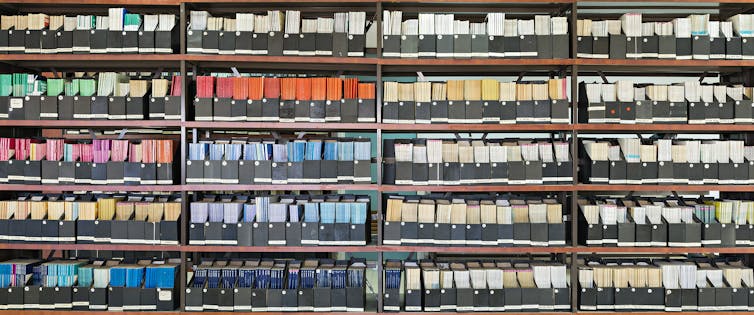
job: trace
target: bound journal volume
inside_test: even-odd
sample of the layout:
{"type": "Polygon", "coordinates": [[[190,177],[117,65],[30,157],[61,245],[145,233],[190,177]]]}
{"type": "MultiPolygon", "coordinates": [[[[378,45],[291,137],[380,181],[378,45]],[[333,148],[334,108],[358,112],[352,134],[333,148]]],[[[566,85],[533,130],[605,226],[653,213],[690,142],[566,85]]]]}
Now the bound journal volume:
{"type": "Polygon", "coordinates": [[[0,183],[19,184],[81,184],[104,185],[137,185],[141,184],[152,185],[163,184],[168,185],[173,183],[173,157],[174,153],[172,140],[116,140],[96,139],[88,141],[73,141],[58,139],[44,139],[0,138],[0,183]]]}
{"type": "Polygon", "coordinates": [[[179,241],[179,219],[181,212],[180,195],[175,195],[101,194],[29,194],[20,196],[15,200],[0,201],[0,241],[10,243],[68,243],[89,244],[93,243],[112,244],[146,244],[177,245],[179,241]]]}
{"type": "Polygon", "coordinates": [[[424,124],[436,123],[503,124],[548,123],[570,123],[570,107],[567,95],[567,84],[564,78],[533,82],[499,82],[494,79],[470,80],[450,80],[446,82],[428,82],[424,81],[412,83],[383,82],[383,96],[382,113],[383,123],[424,124]]]}
{"type": "Polygon", "coordinates": [[[474,312],[509,311],[513,312],[562,311],[570,309],[570,295],[566,265],[561,263],[546,261],[499,261],[487,260],[407,261],[387,260],[384,266],[384,310],[389,311],[399,311],[436,312],[443,311],[474,312]],[[400,296],[402,286],[404,294],[400,296]]]}
{"type": "Polygon", "coordinates": [[[473,185],[506,184],[516,185],[527,184],[555,184],[572,182],[572,166],[568,142],[536,142],[532,140],[452,140],[430,139],[385,139],[384,143],[383,184],[410,185],[473,185]]]}
{"type": "MultiPolygon", "coordinates": [[[[312,56],[363,57],[365,52],[365,35],[372,22],[366,20],[366,13],[357,11],[347,12],[336,12],[331,17],[319,16],[303,19],[301,11],[290,10],[284,11],[272,10],[265,13],[235,13],[235,17],[213,17],[206,11],[191,11],[187,37],[187,52],[191,54],[235,54],[280,56],[287,55],[312,56]]],[[[309,12],[303,12],[304,17],[309,12]]]]}
{"type": "Polygon", "coordinates": [[[579,309],[586,311],[590,310],[641,311],[744,311],[751,310],[754,300],[752,269],[735,258],[725,260],[719,259],[637,259],[633,260],[602,258],[593,257],[579,267],[579,309]]]}
{"type": "Polygon", "coordinates": [[[384,10],[382,21],[382,57],[394,58],[533,58],[548,59],[569,57],[568,21],[566,17],[543,15],[537,15],[532,19],[506,19],[506,14],[502,12],[492,12],[483,17],[475,17],[485,22],[471,22],[467,19],[457,19],[453,13],[419,13],[417,18],[403,20],[403,12],[384,10]]]}
{"type": "Polygon", "coordinates": [[[165,119],[178,121],[181,117],[181,77],[176,75],[172,79],[131,76],[127,73],[101,72],[92,77],[83,76],[78,73],[69,78],[60,78],[60,73],[52,74],[47,73],[42,76],[24,73],[0,74],[0,119],[23,120],[75,120],[79,119],[138,120],[148,119],[153,120],[165,119]]]}
{"type": "Polygon", "coordinates": [[[123,311],[172,311],[177,308],[179,299],[177,290],[179,277],[178,273],[180,260],[169,260],[135,259],[123,260],[81,259],[72,258],[46,261],[30,259],[15,259],[0,263],[0,301],[3,309],[14,310],[30,310],[123,311]]]}
{"type": "Polygon", "coordinates": [[[617,59],[628,59],[651,58],[684,60],[737,59],[754,59],[754,45],[751,18],[752,14],[739,14],[732,16],[726,21],[718,21],[710,20],[710,14],[693,14],[686,17],[679,17],[669,21],[651,22],[642,22],[642,13],[626,13],[618,20],[607,20],[595,21],[588,19],[577,20],[577,57],[582,58],[617,59]]]}
{"type": "Polygon", "coordinates": [[[368,139],[339,138],[320,140],[316,139],[306,140],[302,139],[254,142],[247,142],[239,140],[228,141],[222,140],[194,143],[189,144],[188,159],[186,166],[186,183],[227,184],[273,184],[314,183],[371,183],[371,145],[368,139]]]}
{"type": "Polygon", "coordinates": [[[42,13],[30,13],[26,15],[0,15],[0,53],[17,54],[23,53],[32,54],[52,54],[61,53],[88,54],[138,54],[170,54],[178,50],[180,38],[174,14],[149,14],[129,13],[123,8],[108,8],[108,15],[91,15],[83,14],[75,16],[49,15],[42,13]]]}
{"type": "Polygon", "coordinates": [[[279,77],[227,77],[197,76],[196,93],[193,101],[194,116],[196,121],[247,121],[270,122],[375,122],[376,113],[375,104],[375,83],[360,83],[357,78],[317,77],[309,78],[279,77]]]}
{"type": "Polygon", "coordinates": [[[579,232],[581,245],[595,246],[642,247],[652,246],[667,247],[719,247],[750,246],[754,235],[754,202],[746,200],[716,200],[708,198],[694,199],[664,198],[599,198],[593,200],[579,199],[579,206],[583,224],[579,232]]]}
{"type": "Polygon", "coordinates": [[[316,195],[312,196],[298,195],[267,196],[229,195],[206,195],[198,201],[190,204],[191,218],[189,228],[189,244],[196,245],[280,246],[345,245],[365,245],[371,241],[369,197],[353,195],[316,195]]]}
{"type": "Polygon", "coordinates": [[[317,312],[364,312],[365,306],[366,277],[365,270],[367,266],[366,261],[358,259],[344,260],[318,259],[292,260],[256,259],[258,260],[205,260],[194,267],[185,292],[186,311],[208,311],[317,312]]]}
{"type": "Polygon", "coordinates": [[[386,202],[386,214],[383,229],[383,244],[394,245],[477,246],[566,246],[566,225],[564,221],[562,205],[551,199],[504,197],[492,198],[485,196],[454,197],[456,198],[390,195],[386,202]]]}
{"type": "Polygon", "coordinates": [[[745,146],[743,140],[687,140],[623,138],[621,139],[605,140],[583,139],[580,147],[582,160],[579,175],[582,182],[618,184],[690,184],[694,185],[711,184],[749,184],[754,178],[754,151],[751,146],[745,146]]]}

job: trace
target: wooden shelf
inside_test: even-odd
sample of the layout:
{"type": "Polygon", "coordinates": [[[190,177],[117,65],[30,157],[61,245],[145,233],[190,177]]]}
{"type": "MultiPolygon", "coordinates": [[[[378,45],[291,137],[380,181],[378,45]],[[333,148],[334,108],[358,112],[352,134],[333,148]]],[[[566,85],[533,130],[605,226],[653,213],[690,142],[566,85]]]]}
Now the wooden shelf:
{"type": "Polygon", "coordinates": [[[3,120],[2,125],[10,127],[22,127],[45,128],[50,128],[54,127],[61,128],[92,127],[100,127],[109,128],[126,127],[131,128],[135,127],[154,128],[177,127],[181,127],[183,123],[179,120],[3,120]]]}
{"type": "Polygon", "coordinates": [[[668,191],[684,191],[695,192],[714,191],[737,192],[754,192],[754,186],[750,185],[673,185],[627,185],[605,184],[579,184],[576,188],[580,191],[651,191],[655,192],[668,191]]]}
{"type": "Polygon", "coordinates": [[[183,252],[280,252],[291,253],[302,252],[315,253],[319,252],[324,253],[353,252],[371,252],[380,251],[378,247],[374,245],[358,246],[239,246],[231,245],[233,246],[195,245],[185,245],[180,247],[183,252]]]}
{"type": "Polygon", "coordinates": [[[632,185],[596,184],[530,185],[455,185],[451,186],[429,185],[388,185],[366,184],[282,184],[278,185],[212,184],[162,185],[35,185],[13,184],[0,184],[0,191],[37,191],[52,192],[75,191],[129,191],[133,192],[150,191],[162,191],[166,192],[185,191],[300,191],[311,190],[315,191],[326,190],[366,190],[388,192],[428,191],[433,192],[551,192],[584,191],[596,192],[601,191],[685,191],[694,192],[713,191],[736,192],[754,192],[754,186],[750,185],[632,185]]]}
{"type": "Polygon", "coordinates": [[[568,253],[572,252],[572,247],[565,246],[539,247],[511,247],[481,246],[414,246],[392,245],[382,245],[377,249],[382,252],[427,252],[450,253],[478,253],[501,254],[505,254],[509,253],[513,254],[520,253],[568,253]]]}
{"type": "Polygon", "coordinates": [[[35,185],[13,184],[0,184],[0,191],[33,191],[54,192],[77,191],[119,191],[140,192],[144,191],[157,192],[172,192],[181,191],[183,187],[180,185],[35,185]]]}
{"type": "Polygon", "coordinates": [[[62,5],[66,4],[81,5],[110,5],[133,6],[139,5],[140,6],[177,6],[182,2],[186,2],[181,0],[8,0],[6,4],[21,4],[25,5],[34,4],[49,4],[62,5]]]}
{"type": "Polygon", "coordinates": [[[643,67],[649,66],[664,67],[750,67],[754,66],[754,60],[687,60],[665,59],[600,59],[579,58],[575,59],[572,59],[574,65],[596,66],[620,66],[643,67]]]}
{"type": "Polygon", "coordinates": [[[69,72],[78,71],[99,71],[105,69],[111,70],[134,71],[157,71],[157,69],[163,69],[163,71],[179,70],[181,61],[183,56],[179,54],[0,54],[0,64],[9,64],[17,67],[29,69],[32,71],[52,71],[49,69],[55,69],[55,71],[65,71],[69,72]]]}
{"type": "Polygon", "coordinates": [[[313,123],[301,122],[291,123],[269,122],[216,122],[188,121],[184,123],[185,127],[190,128],[213,129],[239,129],[262,130],[326,130],[368,130],[375,131],[379,126],[379,124],[373,123],[313,123]]]}
{"type": "Polygon", "coordinates": [[[421,132],[425,131],[438,132],[467,131],[498,132],[539,131],[569,131],[573,129],[572,125],[568,124],[383,124],[378,125],[384,131],[412,131],[421,132]]]}
{"type": "Polygon", "coordinates": [[[201,54],[186,54],[180,55],[183,60],[196,62],[211,61],[225,61],[232,62],[255,63],[315,63],[338,64],[357,64],[374,65],[378,64],[378,58],[356,57],[340,57],[318,56],[279,56],[257,55],[223,55],[201,54]]]}
{"type": "Polygon", "coordinates": [[[672,247],[596,247],[579,246],[571,248],[571,252],[578,253],[631,253],[654,254],[684,254],[691,253],[708,254],[712,253],[731,254],[754,254],[754,247],[672,247]]]}
{"type": "Polygon", "coordinates": [[[379,65],[390,66],[543,66],[565,66],[574,64],[574,59],[539,59],[491,58],[472,58],[468,59],[438,58],[434,59],[402,58],[383,58],[378,59],[379,65]]]}
{"type": "Polygon", "coordinates": [[[697,132],[706,133],[729,132],[754,132],[754,125],[750,124],[716,124],[712,125],[704,124],[594,124],[581,123],[573,125],[573,129],[579,131],[602,132],[641,132],[645,131],[669,133],[678,132],[697,132]]]}
{"type": "Polygon", "coordinates": [[[574,190],[577,186],[565,184],[567,185],[498,185],[454,186],[433,186],[411,185],[381,185],[380,187],[381,191],[388,192],[430,191],[431,192],[548,192],[569,191],[574,190]]]}
{"type": "Polygon", "coordinates": [[[284,191],[305,190],[377,190],[379,185],[373,184],[324,184],[320,185],[316,184],[291,184],[269,185],[247,185],[225,184],[190,184],[182,186],[184,190],[189,191],[245,191],[280,190],[284,191]]]}
{"type": "MultiPolygon", "coordinates": [[[[75,314],[98,315],[112,315],[113,311],[102,310],[100,311],[87,310],[83,311],[61,310],[0,310],[0,315],[64,315],[75,314]]],[[[118,311],[117,314],[128,315],[182,315],[184,314],[189,315],[197,312],[182,312],[177,310],[175,311],[118,311]]],[[[230,314],[234,312],[214,312],[214,314],[230,314]]],[[[280,313],[277,315],[282,315],[287,313],[280,313]]],[[[205,312],[201,314],[212,314],[205,312]]],[[[316,313],[310,313],[310,315],[314,315],[316,313]]]]}
{"type": "Polygon", "coordinates": [[[341,246],[262,246],[210,245],[156,245],[134,244],[55,244],[33,243],[0,243],[0,250],[101,250],[124,251],[153,251],[197,253],[215,253],[226,252],[249,253],[267,253],[271,252],[290,253],[304,252],[309,253],[333,253],[344,252],[353,253],[376,252],[390,253],[401,252],[457,253],[513,254],[522,253],[542,254],[549,253],[606,254],[617,253],[658,254],[708,254],[712,253],[729,254],[754,254],[754,247],[593,247],[580,245],[576,246],[561,246],[539,247],[535,246],[519,247],[477,246],[425,246],[391,245],[341,246]]]}
{"type": "Polygon", "coordinates": [[[178,245],[157,245],[135,244],[55,244],[33,243],[5,243],[0,245],[0,250],[91,250],[98,251],[102,250],[113,251],[173,251],[178,252],[182,250],[182,247],[178,245]]]}

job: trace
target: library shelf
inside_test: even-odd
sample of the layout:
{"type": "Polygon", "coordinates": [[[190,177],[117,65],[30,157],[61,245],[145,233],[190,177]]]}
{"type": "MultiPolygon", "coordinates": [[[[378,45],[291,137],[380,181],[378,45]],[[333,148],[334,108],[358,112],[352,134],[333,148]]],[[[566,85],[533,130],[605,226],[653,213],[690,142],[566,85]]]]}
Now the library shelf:
{"type": "Polygon", "coordinates": [[[261,246],[209,245],[157,245],[135,244],[55,244],[33,243],[0,243],[0,250],[96,250],[135,251],[182,252],[187,253],[217,253],[224,252],[247,253],[268,253],[272,252],[291,253],[301,252],[310,253],[336,253],[340,252],[355,253],[377,252],[388,253],[417,252],[462,254],[466,253],[483,254],[514,254],[519,253],[544,254],[550,253],[563,254],[571,253],[576,254],[618,254],[622,253],[645,254],[754,254],[754,247],[590,247],[581,245],[577,246],[561,246],[539,247],[535,246],[517,247],[483,246],[415,246],[395,245],[335,246],[261,246]]]}
{"type": "Polygon", "coordinates": [[[185,1],[179,0],[9,0],[4,3],[11,4],[21,4],[25,5],[40,4],[69,5],[110,5],[133,6],[176,6],[185,1]]]}
{"type": "MultiPolygon", "coordinates": [[[[641,312],[634,312],[643,315],[666,315],[670,314],[687,315],[692,315],[690,314],[699,315],[720,315],[743,314],[754,314],[754,312],[748,311],[737,311],[733,312],[729,311],[725,312],[701,311],[692,311],[670,312],[665,312],[657,311],[651,312],[639,311],[641,312]]],[[[575,315],[615,315],[626,314],[626,312],[622,312],[588,311],[578,311],[573,313],[575,315]]]]}
{"type": "Polygon", "coordinates": [[[177,55],[180,59],[191,62],[221,62],[244,63],[268,63],[287,64],[291,65],[298,64],[326,64],[333,65],[337,64],[348,65],[377,65],[379,59],[368,57],[332,57],[322,56],[318,57],[300,56],[277,56],[255,55],[216,55],[194,54],[177,55]]]}
{"type": "MultiPolygon", "coordinates": [[[[272,315],[313,315],[317,314],[338,315],[374,315],[381,314],[375,311],[353,312],[346,312],[341,311],[337,312],[247,312],[247,314],[272,315]]],[[[239,312],[227,311],[218,311],[188,312],[184,311],[180,313],[189,315],[193,314],[216,315],[224,315],[239,314],[239,312]]]]}
{"type": "Polygon", "coordinates": [[[318,131],[339,130],[362,130],[373,131],[379,128],[379,124],[373,123],[313,123],[301,122],[291,123],[269,122],[220,122],[188,121],[183,124],[186,128],[211,129],[228,129],[277,130],[314,130],[318,131]]]}
{"type": "Polygon", "coordinates": [[[180,54],[0,54],[0,61],[140,61],[179,61],[185,58],[180,54]]]}
{"type": "Polygon", "coordinates": [[[577,131],[598,132],[661,132],[665,133],[684,132],[715,133],[722,132],[754,132],[754,125],[750,124],[599,124],[579,123],[573,125],[573,129],[577,131]]]}
{"type": "Polygon", "coordinates": [[[500,132],[538,131],[570,131],[574,128],[569,124],[396,124],[387,124],[383,123],[378,126],[384,131],[396,131],[437,132],[460,131],[500,132]]]}
{"type": "Polygon", "coordinates": [[[436,192],[537,192],[568,191],[575,190],[576,185],[564,184],[566,185],[466,185],[442,186],[438,185],[434,186],[426,185],[380,185],[380,191],[391,192],[427,191],[436,192]]]}
{"type": "Polygon", "coordinates": [[[181,251],[186,252],[257,252],[261,253],[270,252],[277,252],[294,253],[298,252],[317,253],[360,252],[376,252],[381,250],[376,245],[356,246],[243,246],[201,245],[181,245],[181,251]]]}
{"type": "Polygon", "coordinates": [[[540,59],[524,58],[523,59],[491,58],[453,59],[455,58],[441,59],[427,59],[405,58],[382,58],[378,60],[379,64],[385,66],[566,66],[574,64],[574,59],[540,59]]]}
{"type": "Polygon", "coordinates": [[[550,253],[572,253],[572,247],[566,246],[536,247],[512,247],[482,246],[413,246],[391,245],[381,245],[378,249],[382,252],[426,252],[449,253],[469,253],[504,254],[527,253],[537,254],[550,253]]]}
{"type": "Polygon", "coordinates": [[[0,250],[89,250],[98,251],[102,250],[113,251],[148,251],[171,252],[181,252],[181,245],[158,245],[136,244],[55,244],[33,243],[5,243],[0,245],[0,250]]]}
{"type": "MultiPolygon", "coordinates": [[[[112,315],[115,311],[100,310],[96,311],[92,310],[79,311],[65,310],[0,310],[0,315],[57,315],[76,314],[99,315],[112,315]]],[[[118,311],[117,314],[128,315],[168,315],[191,314],[197,314],[197,312],[185,312],[177,310],[175,311],[118,311]]],[[[208,314],[206,311],[200,314],[208,314]]],[[[230,314],[233,312],[228,312],[224,314],[230,314]]],[[[222,314],[218,312],[214,314],[222,314]]]]}
{"type": "Polygon", "coordinates": [[[714,253],[725,254],[750,254],[754,253],[754,247],[598,247],[576,246],[570,248],[572,253],[586,254],[591,253],[626,253],[657,254],[710,254],[714,253]]]}
{"type": "Polygon", "coordinates": [[[80,191],[107,192],[116,192],[120,191],[137,192],[177,192],[182,190],[182,185],[36,185],[14,184],[0,184],[0,191],[32,191],[55,192],[80,191]]]}
{"type": "Polygon", "coordinates": [[[379,185],[373,184],[315,184],[311,185],[303,184],[289,184],[269,185],[217,184],[189,184],[187,185],[183,185],[183,190],[190,191],[264,191],[268,190],[273,191],[287,191],[310,190],[320,191],[321,190],[377,190],[379,185]]]}
{"type": "Polygon", "coordinates": [[[55,71],[65,71],[114,69],[127,70],[143,70],[168,69],[175,70],[180,69],[180,65],[183,58],[182,54],[0,54],[0,63],[9,64],[23,68],[36,69],[43,69],[43,71],[52,71],[48,69],[55,69],[55,71]]]}
{"type": "Polygon", "coordinates": [[[105,128],[128,127],[162,128],[173,127],[182,127],[182,122],[178,120],[89,120],[91,119],[81,120],[3,120],[1,124],[10,127],[22,127],[41,128],[56,127],[60,128],[77,127],[101,127],[105,128]]]}
{"type": "Polygon", "coordinates": [[[754,192],[754,186],[750,185],[682,185],[684,184],[676,185],[672,184],[668,185],[627,185],[605,184],[578,184],[575,190],[582,191],[640,191],[647,192],[652,191],[656,192],[673,191],[681,191],[698,192],[713,191],[736,192],[754,192]]]}
{"type": "Polygon", "coordinates": [[[754,66],[754,60],[687,60],[665,59],[596,59],[578,58],[576,59],[572,59],[574,65],[593,66],[622,66],[643,67],[647,66],[666,67],[750,67],[754,66]]]}

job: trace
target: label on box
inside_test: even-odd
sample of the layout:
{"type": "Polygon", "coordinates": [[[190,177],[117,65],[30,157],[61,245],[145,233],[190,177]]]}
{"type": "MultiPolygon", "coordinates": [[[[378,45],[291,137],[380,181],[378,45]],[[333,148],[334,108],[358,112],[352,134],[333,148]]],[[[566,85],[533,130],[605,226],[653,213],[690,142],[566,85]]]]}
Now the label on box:
{"type": "Polygon", "coordinates": [[[171,301],[172,299],[172,291],[168,290],[159,290],[158,293],[158,300],[161,301],[171,301]]]}

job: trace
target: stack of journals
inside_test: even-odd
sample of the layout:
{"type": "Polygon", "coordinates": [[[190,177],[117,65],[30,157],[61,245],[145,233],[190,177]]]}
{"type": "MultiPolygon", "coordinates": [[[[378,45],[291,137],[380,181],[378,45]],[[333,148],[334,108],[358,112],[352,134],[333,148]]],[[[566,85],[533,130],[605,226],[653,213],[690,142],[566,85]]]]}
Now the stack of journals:
{"type": "Polygon", "coordinates": [[[106,185],[173,184],[173,158],[174,152],[172,140],[91,140],[91,143],[79,141],[74,144],[62,139],[46,139],[0,138],[0,183],[21,184],[93,184],[106,185]]]}
{"type": "Polygon", "coordinates": [[[383,234],[383,243],[391,245],[486,246],[557,246],[566,244],[566,227],[563,221],[563,206],[554,199],[541,199],[501,197],[495,198],[485,196],[449,198],[451,197],[394,196],[388,196],[383,234]]]}
{"type": "Polygon", "coordinates": [[[148,117],[152,119],[180,119],[181,76],[173,76],[170,84],[166,78],[155,78],[127,73],[104,72],[88,77],[78,74],[72,78],[58,78],[51,75],[45,77],[26,73],[0,74],[0,119],[23,120],[48,120],[101,119],[118,120],[129,119],[142,120],[148,117]]]}
{"type": "Polygon", "coordinates": [[[270,196],[226,195],[206,195],[190,205],[189,244],[196,245],[280,246],[325,245],[366,245],[371,239],[369,197],[354,195],[324,195],[318,196],[292,195],[270,196]]]}
{"type": "Polygon", "coordinates": [[[321,140],[286,140],[251,142],[240,140],[227,141],[221,140],[190,143],[188,147],[188,158],[186,172],[186,183],[245,184],[341,183],[370,183],[372,179],[371,174],[371,145],[369,139],[338,138],[321,140]]]}
{"type": "Polygon", "coordinates": [[[454,14],[446,14],[418,13],[418,19],[403,20],[403,11],[385,11],[383,13],[382,23],[383,31],[382,45],[384,57],[419,58],[541,58],[545,59],[569,57],[568,21],[566,17],[552,17],[548,15],[537,15],[530,19],[506,19],[505,13],[499,12],[488,13],[486,17],[476,16],[471,18],[485,22],[475,23],[465,20],[456,20],[454,14]]]}
{"type": "Polygon", "coordinates": [[[186,311],[216,310],[223,311],[252,311],[273,312],[277,311],[324,312],[363,312],[365,308],[366,261],[355,259],[349,261],[324,259],[286,260],[207,260],[195,266],[189,276],[188,287],[186,291],[186,311]]]}
{"type": "Polygon", "coordinates": [[[579,231],[580,243],[590,246],[649,246],[698,247],[703,246],[718,247],[751,246],[754,217],[754,201],[744,200],[683,199],[673,198],[635,198],[603,198],[592,200],[579,200],[581,218],[586,224],[580,224],[583,228],[579,231]]]}
{"type": "Polygon", "coordinates": [[[712,21],[709,14],[697,14],[676,18],[669,21],[642,22],[642,13],[626,13],[618,20],[605,20],[595,21],[588,19],[577,20],[577,58],[624,59],[652,58],[686,60],[695,59],[701,60],[718,59],[754,59],[754,43],[748,38],[752,36],[752,14],[738,14],[725,21],[712,21]]]}
{"type": "Polygon", "coordinates": [[[568,142],[562,141],[519,140],[515,139],[477,140],[406,139],[385,139],[384,144],[383,182],[387,184],[413,185],[474,185],[497,184],[540,184],[571,183],[573,171],[568,142]]]}
{"type": "Polygon", "coordinates": [[[620,139],[587,139],[581,140],[580,150],[581,164],[579,175],[583,182],[621,184],[747,184],[754,182],[754,147],[744,145],[744,140],[687,140],[624,138],[620,139]]]}
{"type": "Polygon", "coordinates": [[[20,196],[14,200],[0,201],[0,241],[13,243],[24,242],[65,243],[113,243],[178,245],[178,221],[181,212],[180,195],[167,196],[153,195],[84,195],[32,194],[20,196]]]}
{"type": "Polygon", "coordinates": [[[178,49],[179,37],[175,14],[149,14],[145,15],[129,13],[123,8],[110,8],[107,16],[87,15],[68,16],[58,15],[36,14],[0,16],[0,51],[11,53],[53,54],[58,53],[160,53],[169,54],[178,49]]]}
{"type": "Polygon", "coordinates": [[[567,265],[555,262],[532,260],[495,261],[491,260],[404,261],[393,261],[389,260],[385,262],[384,289],[384,308],[388,311],[423,311],[427,312],[452,311],[464,312],[515,311],[533,312],[540,311],[561,311],[570,309],[570,292],[568,286],[567,265]],[[405,301],[401,301],[401,284],[403,284],[403,297],[405,301]]]}
{"type": "Polygon", "coordinates": [[[236,13],[234,17],[213,17],[206,11],[191,11],[187,39],[187,52],[197,54],[245,54],[279,56],[286,55],[312,56],[363,57],[366,43],[365,34],[371,22],[367,23],[366,12],[335,12],[332,17],[325,17],[319,12],[315,18],[302,18],[300,11],[290,10],[284,12],[276,10],[262,13],[236,13]]]}
{"type": "Polygon", "coordinates": [[[470,80],[452,80],[445,82],[429,82],[425,81],[410,83],[384,82],[382,111],[383,123],[476,123],[504,124],[527,123],[570,123],[570,107],[567,94],[567,80],[562,77],[545,81],[529,82],[499,82],[494,79],[470,80]]]}
{"type": "Polygon", "coordinates": [[[180,261],[153,260],[149,259],[137,260],[93,260],[72,258],[64,260],[53,260],[46,262],[35,260],[13,260],[0,262],[0,279],[4,279],[0,285],[4,288],[0,294],[7,301],[4,305],[13,310],[27,309],[62,310],[107,310],[114,311],[147,310],[172,311],[176,309],[178,300],[176,288],[180,261]]]}
{"type": "Polygon", "coordinates": [[[196,95],[194,100],[195,120],[200,121],[255,121],[278,122],[375,122],[375,83],[360,83],[357,78],[318,77],[302,78],[291,77],[281,78],[277,77],[199,76],[196,79],[196,95]]]}
{"type": "Polygon", "coordinates": [[[673,260],[642,258],[628,260],[604,258],[589,259],[579,267],[579,310],[654,311],[743,311],[750,310],[749,301],[754,295],[751,289],[754,285],[753,270],[740,261],[732,257],[725,260],[703,259],[673,259],[673,260]]]}
{"type": "Polygon", "coordinates": [[[636,84],[626,80],[613,83],[581,83],[579,87],[579,121],[583,123],[609,123],[632,124],[666,123],[685,124],[751,124],[754,116],[752,109],[752,88],[736,84],[702,84],[697,80],[671,84],[636,84]]]}

